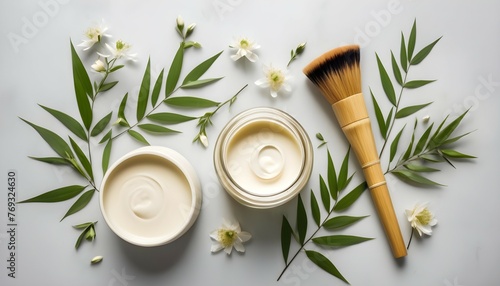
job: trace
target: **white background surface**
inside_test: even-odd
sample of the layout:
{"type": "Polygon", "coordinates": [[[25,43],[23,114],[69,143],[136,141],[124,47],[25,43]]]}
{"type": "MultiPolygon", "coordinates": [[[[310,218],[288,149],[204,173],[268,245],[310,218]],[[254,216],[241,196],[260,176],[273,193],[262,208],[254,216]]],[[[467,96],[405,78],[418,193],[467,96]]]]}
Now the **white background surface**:
{"type": "MultiPolygon", "coordinates": [[[[322,132],[338,166],[348,147],[327,104],[301,72],[302,67],[324,52],[344,43],[359,43],[362,47],[363,90],[373,117],[369,89],[373,90],[386,113],[389,108],[381,87],[375,57],[376,51],[388,69],[391,48],[398,56],[401,30],[407,37],[414,19],[418,21],[417,50],[439,37],[444,36],[426,60],[409,72],[412,78],[439,79],[434,83],[404,95],[404,105],[435,102],[414,116],[421,118],[426,115],[438,123],[449,113],[452,119],[470,106],[471,110],[458,132],[475,131],[456,146],[458,150],[478,156],[477,160],[457,164],[457,170],[442,164],[442,171],[431,177],[447,187],[423,189],[410,186],[388,175],[389,185],[404,237],[408,241],[410,230],[403,211],[419,201],[428,201],[439,222],[431,237],[413,240],[408,257],[398,263],[393,259],[367,193],[346,213],[353,215],[372,215],[343,233],[372,237],[377,239],[344,249],[323,251],[353,285],[496,285],[500,282],[499,209],[498,173],[500,62],[500,4],[495,1],[476,1],[468,4],[455,1],[259,1],[237,0],[156,1],[2,1],[0,7],[0,129],[1,139],[0,238],[0,285],[341,285],[345,284],[311,264],[302,252],[280,282],[275,281],[284,266],[281,252],[280,233],[282,215],[286,214],[293,224],[296,200],[272,210],[254,210],[239,205],[220,187],[213,168],[212,153],[216,137],[226,122],[239,112],[255,106],[272,106],[288,112],[303,125],[316,145],[315,133],[322,132]],[[72,81],[69,40],[79,44],[86,28],[104,19],[114,40],[121,39],[132,44],[139,59],[115,74],[121,83],[98,102],[97,113],[104,115],[109,110],[115,110],[124,92],[136,97],[147,59],[151,55],[153,79],[171,62],[179,41],[174,29],[176,15],[182,15],[187,24],[198,23],[192,39],[203,44],[202,50],[187,50],[184,74],[196,64],[221,50],[225,51],[206,76],[226,76],[218,84],[188,94],[220,101],[227,99],[245,84],[249,84],[229,112],[225,107],[214,117],[214,126],[208,129],[209,149],[190,143],[197,131],[194,121],[180,126],[184,134],[167,137],[147,136],[152,144],[171,147],[185,156],[195,166],[203,186],[204,200],[200,217],[190,231],[174,243],[160,248],[140,248],[125,243],[110,231],[101,216],[97,195],[83,211],[58,222],[71,203],[18,205],[17,268],[15,279],[7,277],[7,171],[13,169],[18,173],[17,198],[25,199],[54,188],[81,182],[71,171],[33,161],[26,156],[51,156],[53,152],[34,130],[17,118],[21,117],[62,134],[66,129],[36,104],[42,104],[78,116],[72,81]],[[294,78],[292,94],[274,99],[252,83],[261,77],[262,64],[287,65],[290,50],[305,40],[307,44],[306,52],[289,67],[294,78]],[[253,236],[245,254],[211,254],[209,232],[218,227],[224,217],[238,220],[253,236]],[[261,46],[259,63],[232,62],[228,46],[234,37],[243,35],[255,39],[261,46]],[[71,225],[97,220],[97,241],[83,244],[77,252],[73,246],[79,234],[71,225]],[[90,267],[89,260],[96,255],[104,255],[102,264],[90,267]],[[25,43],[13,45],[8,34],[25,38],[25,43]],[[26,21],[37,24],[35,31],[26,34],[26,21]],[[44,9],[44,3],[53,3],[52,8],[44,9]]],[[[318,191],[318,174],[326,174],[326,148],[316,149],[313,175],[303,194],[305,204],[309,204],[309,188],[318,191]]],[[[111,162],[141,145],[124,136],[115,142],[111,162]]],[[[88,68],[95,57],[79,51],[88,68]]],[[[352,155],[350,169],[360,171],[352,155]]],[[[383,142],[374,124],[378,145],[383,142]]],[[[412,122],[413,116],[398,123],[412,122]]]]}

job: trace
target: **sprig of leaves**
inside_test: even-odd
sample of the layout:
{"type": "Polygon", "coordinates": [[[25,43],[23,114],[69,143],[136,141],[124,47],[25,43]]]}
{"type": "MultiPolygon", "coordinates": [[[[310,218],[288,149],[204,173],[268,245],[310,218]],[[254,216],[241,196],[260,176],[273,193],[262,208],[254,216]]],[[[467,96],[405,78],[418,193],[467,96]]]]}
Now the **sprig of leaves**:
{"type": "Polygon", "coordinates": [[[298,56],[304,52],[306,46],[306,42],[302,42],[304,43],[300,43],[295,49],[290,51],[290,59],[287,65],[287,67],[295,60],[296,60],[298,56]]]}
{"type": "Polygon", "coordinates": [[[75,249],[78,249],[83,241],[84,241],[84,239],[91,242],[95,239],[96,235],[95,228],[95,224],[97,224],[97,220],[96,222],[89,222],[76,225],[72,227],[79,230],[81,230],[81,233],[77,240],[75,244],[75,249]]]}
{"type": "Polygon", "coordinates": [[[306,249],[306,245],[311,242],[318,246],[334,249],[358,244],[373,239],[359,236],[337,234],[319,235],[319,231],[323,229],[329,232],[334,232],[345,228],[356,223],[368,216],[358,216],[336,215],[337,212],[341,212],[347,210],[361,195],[367,187],[365,182],[358,185],[345,195],[343,195],[343,191],[348,187],[355,173],[349,175],[348,164],[349,160],[350,148],[347,152],[344,158],[338,174],[335,167],[329,150],[327,150],[328,163],[326,181],[322,175],[319,176],[320,190],[320,197],[324,210],[322,211],[315,194],[311,189],[310,194],[310,212],[313,220],[317,227],[315,231],[307,238],[308,222],[308,215],[301,196],[299,194],[297,202],[296,225],[294,230],[285,215],[283,217],[281,231],[281,242],[283,258],[285,263],[285,267],[277,279],[279,280],[297,256],[303,249],[308,258],[315,264],[322,269],[341,280],[348,283],[347,279],[343,276],[330,259],[324,255],[314,250],[306,249]],[[293,256],[289,260],[289,252],[293,237],[300,247],[293,256]],[[327,213],[323,219],[323,213],[327,213]]]}

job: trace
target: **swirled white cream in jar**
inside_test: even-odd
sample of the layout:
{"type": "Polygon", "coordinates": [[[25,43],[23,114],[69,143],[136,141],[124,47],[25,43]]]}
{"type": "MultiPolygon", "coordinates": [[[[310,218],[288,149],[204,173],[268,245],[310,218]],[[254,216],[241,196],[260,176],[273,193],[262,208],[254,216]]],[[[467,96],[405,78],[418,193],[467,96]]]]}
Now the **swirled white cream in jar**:
{"type": "Polygon", "coordinates": [[[254,108],[241,113],[233,118],[223,129],[216,143],[214,155],[214,162],[217,173],[222,184],[228,193],[239,202],[250,207],[261,208],[268,208],[280,205],[292,199],[302,189],[309,179],[312,170],[313,156],[313,151],[309,137],[300,124],[293,118],[285,112],[271,108],[254,108]]]}
{"type": "Polygon", "coordinates": [[[201,191],[199,181],[193,169],[187,160],[178,153],[170,149],[162,147],[143,147],[129,153],[117,161],[109,170],[103,179],[100,196],[101,208],[104,217],[107,223],[116,234],[128,242],[142,246],[155,246],[170,242],[181,236],[195,221],[199,213],[201,201],[201,191]]]}

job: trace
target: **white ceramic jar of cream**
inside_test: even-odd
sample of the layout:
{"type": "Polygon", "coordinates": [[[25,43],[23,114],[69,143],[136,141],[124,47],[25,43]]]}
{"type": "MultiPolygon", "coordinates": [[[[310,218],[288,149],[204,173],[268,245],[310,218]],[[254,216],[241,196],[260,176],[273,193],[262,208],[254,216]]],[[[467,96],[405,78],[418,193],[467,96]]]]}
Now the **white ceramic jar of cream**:
{"type": "Polygon", "coordinates": [[[242,112],[231,119],[221,132],[216,143],[214,153],[214,163],[217,174],[221,183],[227,192],[236,200],[244,205],[255,208],[270,208],[286,203],[297,195],[308,182],[313,167],[313,149],[309,137],[301,125],[289,114],[274,108],[261,107],[252,109],[242,112]]]}
{"type": "Polygon", "coordinates": [[[125,155],[113,164],[106,173],[101,184],[100,199],[101,210],[107,224],[119,237],[133,244],[141,246],[156,246],[166,244],[178,238],[190,228],[198,216],[201,206],[202,197],[200,183],[194,169],[184,157],[172,149],[156,146],[149,146],[137,149],[125,155]]]}

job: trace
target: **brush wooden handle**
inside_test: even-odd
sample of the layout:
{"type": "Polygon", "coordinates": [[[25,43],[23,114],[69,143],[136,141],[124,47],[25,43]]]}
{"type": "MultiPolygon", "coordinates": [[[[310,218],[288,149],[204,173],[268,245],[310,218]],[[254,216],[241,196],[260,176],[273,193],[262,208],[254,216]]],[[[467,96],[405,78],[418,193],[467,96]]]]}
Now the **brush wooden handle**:
{"type": "Polygon", "coordinates": [[[370,121],[362,93],[358,93],[334,103],[332,106],[337,119],[353,150],[363,170],[364,175],[370,190],[371,196],[389,242],[394,257],[399,258],[407,255],[406,248],[394,210],[383,172],[381,168],[370,121]]]}

